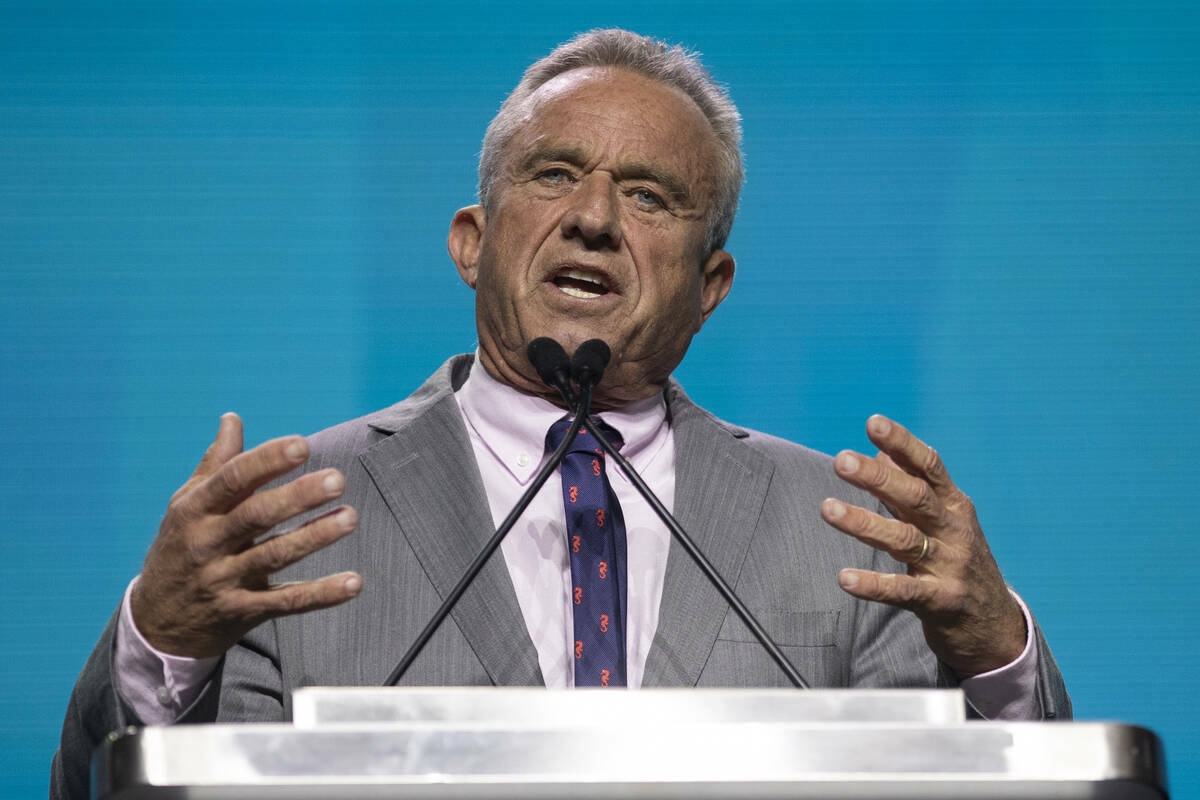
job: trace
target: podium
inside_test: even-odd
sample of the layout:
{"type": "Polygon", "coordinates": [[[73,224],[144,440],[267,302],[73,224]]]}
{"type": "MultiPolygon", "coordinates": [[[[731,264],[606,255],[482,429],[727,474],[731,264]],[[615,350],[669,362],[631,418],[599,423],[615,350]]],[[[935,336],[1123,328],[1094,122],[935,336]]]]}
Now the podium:
{"type": "Polygon", "coordinates": [[[1161,743],[1151,730],[1118,723],[1008,723],[964,720],[962,693],[957,690],[696,690],[396,689],[308,688],[295,693],[293,724],[223,724],[141,728],[112,734],[93,756],[93,796],[102,800],[277,798],[429,798],[570,798],[574,800],[722,798],[943,798],[991,800],[1054,798],[1160,800],[1167,797],[1161,743]]]}

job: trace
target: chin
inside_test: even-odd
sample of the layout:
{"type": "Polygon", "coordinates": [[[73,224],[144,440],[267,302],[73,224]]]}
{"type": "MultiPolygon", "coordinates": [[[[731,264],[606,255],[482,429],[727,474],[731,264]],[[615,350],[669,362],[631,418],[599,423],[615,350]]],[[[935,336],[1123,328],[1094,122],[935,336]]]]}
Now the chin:
{"type": "Polygon", "coordinates": [[[610,331],[582,330],[573,327],[563,330],[559,330],[552,333],[542,334],[554,339],[562,345],[568,354],[572,354],[583,342],[593,339],[601,339],[612,349],[614,353],[618,352],[617,341],[620,336],[610,331]]]}

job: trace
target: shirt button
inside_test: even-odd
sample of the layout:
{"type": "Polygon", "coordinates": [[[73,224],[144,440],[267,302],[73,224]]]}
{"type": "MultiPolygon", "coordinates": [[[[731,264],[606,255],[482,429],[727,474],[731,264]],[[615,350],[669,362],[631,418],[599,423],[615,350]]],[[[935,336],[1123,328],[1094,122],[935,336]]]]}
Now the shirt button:
{"type": "Polygon", "coordinates": [[[172,705],[172,698],[168,688],[164,686],[159,686],[156,691],[156,698],[159,704],[165,707],[168,707],[172,705]]]}
{"type": "Polygon", "coordinates": [[[516,462],[519,467],[526,467],[530,462],[530,456],[526,453],[522,453],[517,457],[516,462]]]}

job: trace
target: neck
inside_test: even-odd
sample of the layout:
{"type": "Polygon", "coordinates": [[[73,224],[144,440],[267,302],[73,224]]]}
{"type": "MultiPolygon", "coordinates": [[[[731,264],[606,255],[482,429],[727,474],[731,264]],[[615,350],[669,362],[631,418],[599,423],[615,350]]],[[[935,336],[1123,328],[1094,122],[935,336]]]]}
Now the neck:
{"type": "MultiPolygon", "coordinates": [[[[521,393],[541,398],[561,408],[568,408],[557,391],[541,382],[532,366],[527,362],[515,368],[509,359],[498,357],[482,344],[478,354],[478,361],[492,378],[515,389],[521,393]]],[[[605,379],[592,390],[591,411],[597,412],[621,409],[631,404],[654,396],[662,392],[665,386],[665,380],[659,384],[624,385],[610,380],[614,375],[620,375],[620,370],[614,365],[608,369],[605,379]]]]}
{"type": "Polygon", "coordinates": [[[512,367],[508,359],[498,358],[485,346],[481,346],[478,353],[478,361],[492,378],[522,393],[543,399],[561,408],[566,408],[566,404],[556,390],[542,383],[530,365],[525,366],[526,372],[512,367]]]}

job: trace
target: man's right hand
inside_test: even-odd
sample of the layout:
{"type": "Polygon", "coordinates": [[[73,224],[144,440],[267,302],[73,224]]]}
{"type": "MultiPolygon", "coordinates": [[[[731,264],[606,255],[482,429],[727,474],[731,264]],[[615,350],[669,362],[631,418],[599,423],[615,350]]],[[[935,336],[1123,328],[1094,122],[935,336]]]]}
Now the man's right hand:
{"type": "Polygon", "coordinates": [[[236,414],[224,414],[216,437],[190,479],[173,495],[131,597],[131,609],[138,632],[157,650],[174,655],[200,658],[221,655],[251,628],[271,618],[338,605],[358,595],[362,585],[361,577],[350,571],[311,581],[271,585],[269,575],[348,535],[356,525],[357,513],[348,506],[339,507],[292,530],[255,543],[256,537],[299,514],[342,496],[345,478],[334,468],[306,474],[284,485],[256,494],[261,486],[301,465],[309,456],[307,441],[298,435],[271,440],[243,453],[242,421],[236,414]]]}

